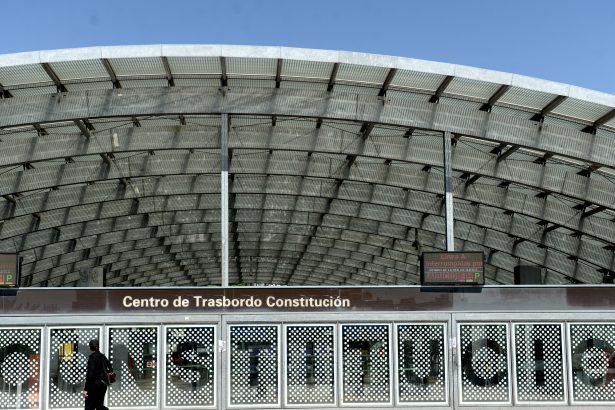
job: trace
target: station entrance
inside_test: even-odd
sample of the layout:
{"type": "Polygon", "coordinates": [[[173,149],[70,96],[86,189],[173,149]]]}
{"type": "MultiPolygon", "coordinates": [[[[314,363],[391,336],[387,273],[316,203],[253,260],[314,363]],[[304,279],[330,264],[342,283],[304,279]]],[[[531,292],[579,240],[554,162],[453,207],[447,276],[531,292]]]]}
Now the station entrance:
{"type": "Polygon", "coordinates": [[[151,289],[94,289],[22,290],[2,298],[6,315],[0,328],[0,408],[79,409],[83,407],[82,391],[90,339],[99,339],[118,376],[108,391],[107,404],[111,409],[371,408],[494,408],[523,406],[550,408],[611,408],[615,402],[615,326],[612,302],[604,288],[540,288],[506,287],[459,290],[412,288],[271,288],[151,289]]]}

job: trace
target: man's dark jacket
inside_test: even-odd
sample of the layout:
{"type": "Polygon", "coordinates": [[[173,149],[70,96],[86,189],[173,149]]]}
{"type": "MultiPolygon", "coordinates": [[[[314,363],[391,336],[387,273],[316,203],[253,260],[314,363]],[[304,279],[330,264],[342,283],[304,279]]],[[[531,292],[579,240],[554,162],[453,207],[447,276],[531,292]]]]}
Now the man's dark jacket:
{"type": "Polygon", "coordinates": [[[88,360],[85,386],[85,390],[89,392],[96,390],[102,389],[104,387],[106,391],[106,385],[102,382],[103,377],[106,377],[107,371],[107,358],[103,354],[98,351],[93,351],[90,355],[88,360]]]}

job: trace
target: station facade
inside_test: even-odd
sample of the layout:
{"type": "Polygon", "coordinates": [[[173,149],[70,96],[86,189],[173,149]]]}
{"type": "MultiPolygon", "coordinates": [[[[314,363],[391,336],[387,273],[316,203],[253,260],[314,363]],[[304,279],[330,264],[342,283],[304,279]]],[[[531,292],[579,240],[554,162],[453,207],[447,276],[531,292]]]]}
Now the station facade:
{"type": "Polygon", "coordinates": [[[149,288],[56,290],[27,290],[4,296],[5,323],[0,329],[1,355],[4,383],[0,404],[4,408],[73,409],[82,406],[81,390],[89,340],[99,338],[119,378],[109,387],[108,407],[121,409],[302,408],[495,408],[522,406],[553,408],[609,408],[615,404],[613,388],[615,324],[611,319],[615,301],[609,288],[509,287],[458,289],[407,287],[292,288],[166,289],[149,288]]]}
{"type": "Polygon", "coordinates": [[[0,336],[0,408],[70,409],[83,407],[80,396],[89,339],[98,338],[119,374],[107,397],[111,409],[284,408],[471,408],[478,407],[609,408],[615,405],[613,291],[615,261],[615,96],[514,74],[404,58],[345,52],[269,47],[163,45],[44,51],[0,56],[0,285],[20,287],[2,290],[0,336]],[[484,260],[484,286],[420,288],[420,255],[437,251],[474,253],[484,260]],[[513,286],[527,267],[540,287],[513,286]],[[3,266],[19,256],[19,276],[3,266]]]}

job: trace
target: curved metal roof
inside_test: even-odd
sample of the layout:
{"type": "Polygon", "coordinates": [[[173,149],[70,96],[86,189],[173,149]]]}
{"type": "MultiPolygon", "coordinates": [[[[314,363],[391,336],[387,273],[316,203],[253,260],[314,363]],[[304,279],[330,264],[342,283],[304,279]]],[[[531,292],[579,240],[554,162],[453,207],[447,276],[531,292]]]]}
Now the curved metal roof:
{"type": "Polygon", "coordinates": [[[615,269],[615,96],[564,84],[476,68],[381,55],[272,47],[161,45],[44,51],[0,56],[0,252],[19,252],[24,258],[22,286],[72,286],[79,283],[80,273],[98,267],[104,269],[107,286],[207,285],[220,283],[222,214],[228,203],[229,283],[311,285],[412,284],[418,282],[418,255],[424,251],[445,249],[443,140],[452,137],[453,153],[455,250],[484,251],[487,263],[487,283],[511,283],[516,264],[533,264],[543,267],[546,284],[599,283],[615,269]],[[228,168],[229,198],[221,198],[222,180],[228,168]],[[221,137],[228,118],[228,141],[221,137]]]}

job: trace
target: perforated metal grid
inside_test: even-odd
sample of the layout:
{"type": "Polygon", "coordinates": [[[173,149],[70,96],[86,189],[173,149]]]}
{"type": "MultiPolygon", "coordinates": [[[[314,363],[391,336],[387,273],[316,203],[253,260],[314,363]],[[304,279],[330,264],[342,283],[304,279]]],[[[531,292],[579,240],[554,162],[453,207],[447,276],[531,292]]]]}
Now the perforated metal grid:
{"type": "Polygon", "coordinates": [[[52,62],[50,65],[61,81],[86,78],[91,80],[96,79],[97,81],[106,80],[110,82],[110,78],[101,61],[93,59],[94,60],[70,61],[52,62]]]}
{"type": "Polygon", "coordinates": [[[41,387],[40,383],[41,365],[41,329],[19,328],[21,329],[0,329],[0,409],[13,410],[17,408],[29,408],[37,409],[41,408],[41,387]]]}
{"type": "Polygon", "coordinates": [[[320,79],[322,80],[330,78],[333,67],[333,63],[321,62],[313,62],[298,60],[284,60],[281,74],[285,77],[308,78],[320,79]]]}
{"type": "Polygon", "coordinates": [[[110,386],[107,395],[110,406],[137,408],[144,408],[157,406],[159,397],[155,394],[158,380],[158,339],[159,327],[109,327],[109,358],[117,375],[117,382],[110,386]]]}
{"type": "Polygon", "coordinates": [[[445,339],[445,325],[421,324],[408,324],[406,325],[396,325],[397,339],[397,358],[396,362],[397,374],[397,388],[398,400],[403,403],[448,403],[447,379],[445,339]]]}
{"type": "Polygon", "coordinates": [[[182,76],[207,75],[220,75],[221,71],[220,58],[212,57],[168,57],[168,62],[172,73],[182,76]]]}
{"type": "Polygon", "coordinates": [[[142,58],[135,58],[132,57],[128,58],[114,58],[109,60],[115,72],[118,77],[125,77],[154,76],[152,75],[162,76],[166,74],[161,58],[150,57],[142,58]]]}
{"type": "Polygon", "coordinates": [[[366,324],[364,325],[341,325],[342,339],[341,349],[343,366],[342,381],[343,385],[342,398],[342,403],[391,403],[391,387],[389,357],[389,335],[390,329],[389,325],[366,324]]]}
{"type": "Polygon", "coordinates": [[[565,116],[579,118],[588,121],[593,122],[609,112],[614,108],[610,107],[605,107],[604,105],[573,99],[567,99],[552,111],[555,114],[559,114],[565,116]]]}
{"type": "Polygon", "coordinates": [[[25,84],[37,84],[51,82],[51,79],[40,64],[30,64],[26,65],[18,65],[14,66],[0,67],[0,82],[4,87],[9,86],[25,84]]]}
{"type": "MultiPolygon", "coordinates": [[[[542,266],[546,283],[599,283],[608,279],[613,250],[608,246],[615,232],[613,220],[613,158],[612,119],[592,133],[592,123],[613,110],[612,98],[559,84],[476,69],[381,56],[311,50],[214,46],[154,46],[66,50],[0,57],[0,83],[14,98],[3,98],[1,142],[0,213],[5,221],[0,232],[0,250],[24,255],[24,286],[65,286],[77,284],[80,270],[93,268],[104,257],[109,283],[117,285],[205,284],[220,282],[212,255],[196,248],[163,256],[164,247],[155,245],[156,240],[169,242],[164,233],[195,221],[201,202],[194,198],[177,205],[196,211],[189,217],[166,206],[171,190],[145,191],[135,181],[198,174],[220,175],[219,138],[186,138],[186,128],[194,126],[183,112],[198,107],[209,113],[220,94],[247,87],[253,91],[233,96],[231,127],[249,117],[254,120],[231,149],[231,196],[244,189],[238,182],[245,176],[261,182],[249,189],[258,196],[237,200],[231,214],[239,213],[246,206],[297,212],[320,212],[300,224],[285,224],[275,233],[265,223],[247,225],[253,231],[232,233],[231,249],[245,249],[231,255],[231,280],[252,276],[247,257],[273,258],[271,251],[292,246],[295,255],[254,268],[258,278],[295,284],[416,284],[416,256],[423,248],[443,249],[444,225],[436,201],[414,201],[426,193],[442,195],[441,147],[427,141],[417,129],[435,127],[434,140],[441,141],[442,129],[456,129],[455,168],[456,247],[468,247],[494,255],[487,264],[488,283],[511,283],[514,259],[542,266]],[[95,197],[76,195],[84,201],[101,204],[75,209],[66,201],[56,201],[74,188],[88,192],[93,185],[114,185],[109,194],[95,197]],[[383,237],[377,248],[339,249],[337,239],[370,237],[383,237]],[[116,228],[130,218],[143,226],[88,235],[94,215],[116,228]],[[383,203],[376,187],[408,191],[408,200],[383,203]],[[475,218],[458,203],[462,196],[478,208],[491,209],[491,219],[475,218]],[[357,198],[345,193],[347,181],[366,183],[373,189],[357,198]],[[514,85],[500,96],[491,112],[482,104],[512,78],[514,85]],[[47,62],[68,91],[60,93],[41,63],[47,62]],[[429,102],[445,77],[453,77],[436,105],[429,102]],[[104,64],[109,61],[122,87],[103,98],[114,84],[104,64]],[[561,96],[566,98],[539,123],[541,109],[561,96]],[[24,124],[36,130],[33,139],[22,140],[19,129],[24,124]],[[93,143],[85,145],[75,115],[84,123],[93,143]],[[85,118],[102,106],[109,107],[101,115],[112,119],[85,118]],[[293,121],[311,125],[303,132],[284,123],[293,121]],[[108,172],[99,167],[110,152],[113,157],[108,172]],[[515,145],[531,147],[536,157],[529,158],[515,145]],[[38,201],[49,212],[37,212],[30,206],[38,201]],[[155,206],[145,211],[149,194],[155,196],[155,206]],[[563,159],[573,157],[577,163],[562,168],[563,159]],[[52,117],[35,107],[54,107],[52,117]],[[147,253],[137,246],[148,241],[152,249],[147,253]],[[169,101],[168,112],[156,112],[157,108],[169,101]],[[394,125],[395,132],[386,130],[378,122],[394,125]],[[388,74],[393,74],[391,84],[384,84],[388,74]],[[477,140],[490,141],[478,148],[477,140]]],[[[206,240],[212,243],[219,218],[207,214],[206,240]]],[[[183,195],[196,193],[190,180],[184,185],[183,195]]]]}
{"type": "Polygon", "coordinates": [[[167,327],[165,331],[166,337],[165,389],[165,406],[170,407],[203,407],[215,405],[216,380],[215,327],[167,327]]]}
{"type": "Polygon", "coordinates": [[[280,401],[279,394],[279,382],[278,378],[279,360],[278,350],[279,326],[249,326],[231,325],[229,331],[229,372],[230,376],[229,389],[229,405],[234,406],[245,405],[249,406],[266,404],[278,405],[280,401]]]}
{"type": "Polygon", "coordinates": [[[569,368],[573,402],[590,402],[615,403],[615,324],[569,324],[570,350],[568,354],[570,362],[569,368]]]}
{"type": "Polygon", "coordinates": [[[435,91],[442,82],[445,77],[444,75],[423,73],[406,70],[399,70],[396,74],[391,83],[391,87],[404,87],[427,90],[428,91],[435,91]]]}
{"type": "Polygon", "coordinates": [[[473,97],[485,101],[489,99],[501,85],[497,84],[492,84],[481,81],[459,78],[454,78],[446,89],[446,93],[473,97]]]}
{"type": "Polygon", "coordinates": [[[566,389],[564,376],[563,339],[563,328],[561,324],[514,324],[514,335],[516,382],[516,402],[522,403],[527,402],[566,402],[566,389]]]}
{"type": "Polygon", "coordinates": [[[56,409],[69,408],[75,408],[83,406],[83,398],[80,393],[84,386],[88,359],[90,352],[88,344],[90,340],[95,339],[100,340],[100,328],[54,328],[49,330],[49,348],[48,352],[49,374],[49,390],[48,407],[56,409]]]}
{"type": "Polygon", "coordinates": [[[313,405],[324,404],[334,404],[336,399],[335,359],[334,326],[328,325],[318,326],[314,325],[304,326],[286,326],[286,338],[287,360],[286,374],[287,404],[300,404],[313,405]]]}
{"type": "Polygon", "coordinates": [[[508,362],[508,324],[459,324],[459,367],[461,394],[461,403],[510,403],[509,367],[508,362]]]}

